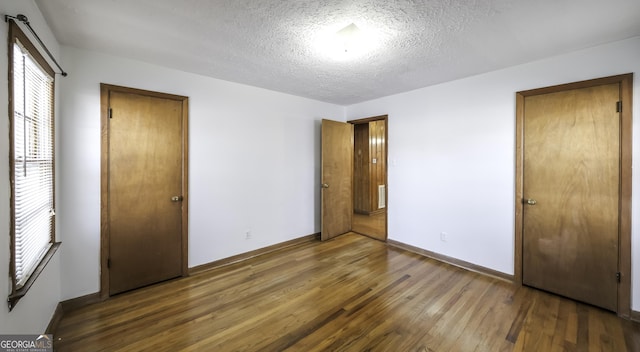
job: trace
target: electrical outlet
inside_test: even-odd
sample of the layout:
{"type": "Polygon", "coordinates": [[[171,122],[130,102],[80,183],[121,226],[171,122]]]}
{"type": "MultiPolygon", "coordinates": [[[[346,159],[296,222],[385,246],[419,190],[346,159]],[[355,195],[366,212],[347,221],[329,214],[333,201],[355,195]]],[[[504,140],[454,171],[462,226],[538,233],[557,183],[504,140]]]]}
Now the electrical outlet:
{"type": "Polygon", "coordinates": [[[448,234],[445,232],[441,232],[440,235],[440,240],[443,242],[447,242],[448,238],[448,234]]]}
{"type": "Polygon", "coordinates": [[[247,230],[245,233],[245,239],[248,240],[252,238],[252,235],[250,230],[247,230]]]}

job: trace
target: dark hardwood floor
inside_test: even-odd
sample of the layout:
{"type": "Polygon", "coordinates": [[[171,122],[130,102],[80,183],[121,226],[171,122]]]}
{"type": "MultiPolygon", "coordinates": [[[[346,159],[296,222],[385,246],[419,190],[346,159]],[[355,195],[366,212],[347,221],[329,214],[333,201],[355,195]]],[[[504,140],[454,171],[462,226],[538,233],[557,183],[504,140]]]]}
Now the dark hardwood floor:
{"type": "Polygon", "coordinates": [[[308,242],[245,261],[116,296],[104,302],[84,307],[66,314],[61,321],[55,336],[57,351],[472,351],[640,351],[640,325],[618,318],[615,314],[543,292],[467,271],[388,246],[384,243],[360,235],[348,234],[327,242],[308,242]]]}

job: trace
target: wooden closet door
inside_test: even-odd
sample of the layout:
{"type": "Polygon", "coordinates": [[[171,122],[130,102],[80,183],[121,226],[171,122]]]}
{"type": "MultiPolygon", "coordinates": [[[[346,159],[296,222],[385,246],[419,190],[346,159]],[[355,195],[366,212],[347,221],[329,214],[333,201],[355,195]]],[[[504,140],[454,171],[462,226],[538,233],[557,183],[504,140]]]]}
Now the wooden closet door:
{"type": "Polygon", "coordinates": [[[181,101],[131,93],[111,92],[109,100],[111,115],[109,122],[109,173],[108,177],[109,251],[109,295],[115,294],[169,279],[182,275],[183,254],[182,213],[183,121],[181,101]]]}
{"type": "Polygon", "coordinates": [[[620,154],[620,116],[615,107],[621,96],[619,84],[604,85],[526,97],[524,102],[523,225],[523,283],[535,287],[615,311],[617,307],[617,286],[619,230],[620,154]]]}

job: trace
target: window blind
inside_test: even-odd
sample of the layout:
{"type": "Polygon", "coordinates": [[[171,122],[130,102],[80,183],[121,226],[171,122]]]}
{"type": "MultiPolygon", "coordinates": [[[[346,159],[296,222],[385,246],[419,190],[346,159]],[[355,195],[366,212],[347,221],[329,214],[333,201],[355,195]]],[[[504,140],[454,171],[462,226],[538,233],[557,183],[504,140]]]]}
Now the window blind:
{"type": "Polygon", "coordinates": [[[23,286],[52,244],[54,229],[54,169],[53,80],[37,63],[18,41],[13,46],[13,149],[13,191],[12,206],[14,222],[14,265],[16,285],[18,289],[23,286]]]}

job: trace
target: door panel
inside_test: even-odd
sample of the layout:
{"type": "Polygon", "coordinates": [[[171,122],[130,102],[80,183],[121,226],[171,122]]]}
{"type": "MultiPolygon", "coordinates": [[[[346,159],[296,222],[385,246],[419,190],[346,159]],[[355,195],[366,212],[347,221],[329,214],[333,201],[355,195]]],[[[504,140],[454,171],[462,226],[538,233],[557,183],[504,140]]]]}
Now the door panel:
{"type": "Polygon", "coordinates": [[[616,273],[618,269],[620,164],[620,117],[616,110],[616,102],[620,100],[620,88],[617,83],[554,93],[526,96],[524,104],[524,130],[523,193],[525,200],[531,199],[530,205],[525,201],[523,209],[523,283],[532,286],[615,311],[617,307],[617,286],[616,273]]]}
{"type": "Polygon", "coordinates": [[[321,140],[322,146],[321,179],[323,185],[321,199],[322,219],[321,240],[327,240],[350,231],[352,226],[353,202],[353,128],[352,124],[322,119],[321,140]]]}
{"type": "Polygon", "coordinates": [[[112,117],[109,121],[109,179],[108,183],[109,243],[109,294],[115,294],[182,275],[182,205],[180,199],[171,201],[173,196],[182,196],[182,147],[182,101],[136,94],[111,91],[109,99],[112,117]]]}

